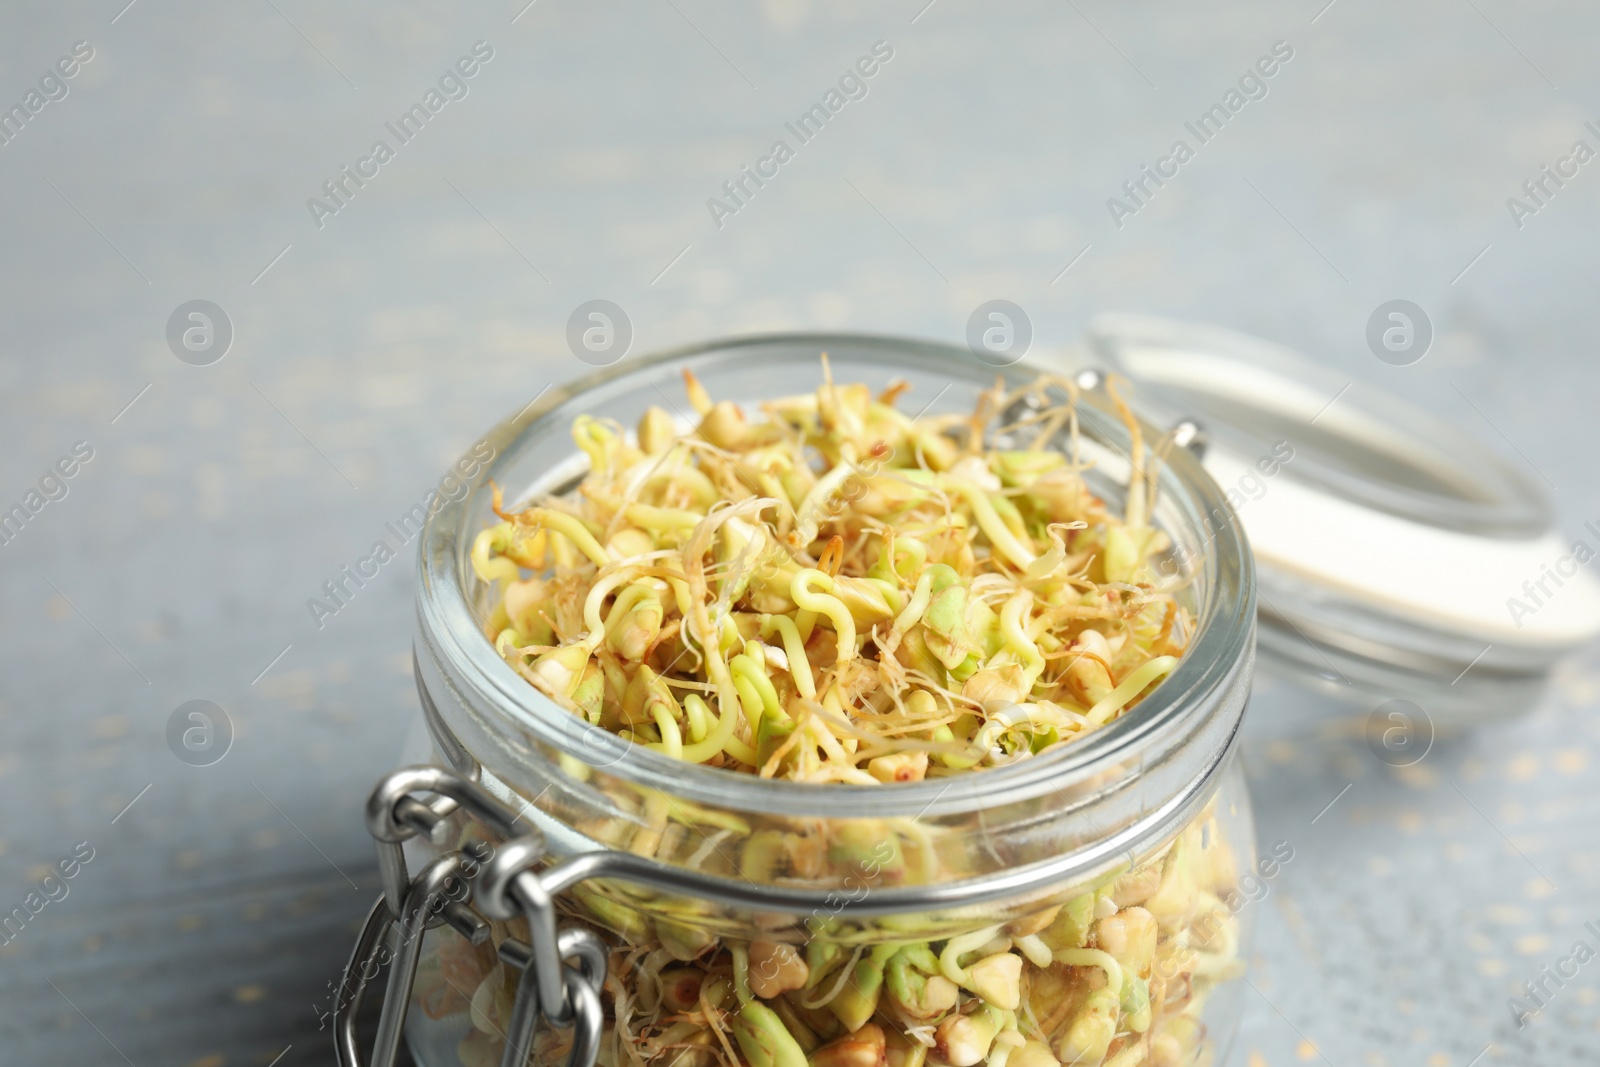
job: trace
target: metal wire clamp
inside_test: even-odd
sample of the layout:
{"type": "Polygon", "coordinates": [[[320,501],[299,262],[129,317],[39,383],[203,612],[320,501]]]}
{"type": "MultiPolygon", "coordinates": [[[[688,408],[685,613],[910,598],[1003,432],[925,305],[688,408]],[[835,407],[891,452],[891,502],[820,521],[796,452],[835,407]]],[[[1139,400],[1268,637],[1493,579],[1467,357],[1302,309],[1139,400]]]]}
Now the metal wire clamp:
{"type": "Polygon", "coordinates": [[[447,924],[476,945],[489,937],[489,919],[527,918],[530,942],[507,939],[497,948],[500,959],[522,974],[507,1031],[502,1067],[525,1067],[540,1018],[553,1027],[574,1029],[567,1067],[594,1067],[604,1019],[600,993],[607,971],[608,948],[592,931],[578,926],[557,927],[554,896],[589,872],[564,870],[572,861],[538,870],[546,850],[538,831],[515,832],[516,815],[478,784],[437,766],[403,767],[382,780],[369,797],[366,823],[378,846],[383,893],[373,905],[341,979],[333,1014],[339,1067],[394,1067],[426,930],[447,924]],[[411,877],[401,843],[417,834],[437,844],[457,810],[470,815],[503,839],[498,846],[476,845],[442,855],[411,877]],[[355,1020],[370,981],[386,963],[390,971],[370,1060],[363,1056],[355,1020]]]}

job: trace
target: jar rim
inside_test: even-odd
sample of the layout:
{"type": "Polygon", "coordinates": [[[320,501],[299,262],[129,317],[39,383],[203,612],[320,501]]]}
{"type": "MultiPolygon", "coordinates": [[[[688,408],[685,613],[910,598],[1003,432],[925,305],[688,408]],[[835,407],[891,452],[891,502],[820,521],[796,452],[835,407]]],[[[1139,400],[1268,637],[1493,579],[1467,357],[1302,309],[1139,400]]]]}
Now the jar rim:
{"type": "MultiPolygon", "coordinates": [[[[1191,561],[1201,597],[1192,640],[1174,670],[1128,714],[1076,741],[1042,755],[973,773],[913,782],[864,785],[767,779],[683,762],[600,730],[573,731],[573,714],[536,689],[504,662],[483,633],[470,591],[477,580],[468,561],[475,521],[491,480],[528,437],[570,420],[573,406],[605,388],[648,376],[675,362],[709,363],[793,351],[866,353],[883,364],[936,369],[974,382],[1001,377],[1014,387],[1053,370],[1033,362],[999,368],[982,363],[967,349],[930,341],[871,334],[778,333],[740,336],[683,346],[608,367],[572,382],[556,386],[494,427],[484,438],[496,451],[455,499],[440,498],[422,528],[418,565],[417,611],[420,636],[448,673],[450,684],[472,690],[499,714],[543,744],[621,781],[695,803],[796,818],[845,819],[867,812],[883,817],[930,817],[1026,801],[1126,765],[1156,739],[1180,731],[1218,706],[1253,650],[1256,600],[1252,555],[1236,521],[1210,530],[1199,559],[1191,561]]],[[[1202,516],[1232,513],[1224,495],[1193,455],[1174,448],[1160,466],[1158,500],[1199,524],[1202,516]]],[[[1087,394],[1079,400],[1109,428],[1116,415],[1087,394]]],[[[849,357],[832,356],[836,370],[849,366],[849,357]]]]}

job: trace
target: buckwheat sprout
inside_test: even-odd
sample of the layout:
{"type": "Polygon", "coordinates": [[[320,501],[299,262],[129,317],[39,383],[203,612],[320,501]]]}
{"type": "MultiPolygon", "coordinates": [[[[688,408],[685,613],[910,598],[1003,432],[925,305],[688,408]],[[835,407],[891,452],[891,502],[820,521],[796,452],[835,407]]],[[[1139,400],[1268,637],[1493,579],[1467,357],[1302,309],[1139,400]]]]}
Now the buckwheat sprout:
{"type": "Polygon", "coordinates": [[[679,757],[689,763],[702,763],[719,753],[725,753],[737,762],[749,766],[755,766],[757,759],[756,752],[734,735],[739,719],[732,715],[716,716],[698,694],[690,693],[684,700],[685,709],[694,708],[690,715],[697,715],[703,719],[715,721],[715,725],[702,741],[684,746],[679,757]]]}
{"type": "Polygon", "coordinates": [[[971,482],[955,478],[942,478],[939,485],[961,495],[971,508],[977,523],[997,551],[1018,567],[1024,570],[1035,560],[1036,554],[1016,537],[1001,519],[992,500],[984,490],[971,482]]]}
{"type": "Polygon", "coordinates": [[[562,535],[572,542],[582,553],[598,566],[605,566],[613,561],[611,556],[599,543],[591,532],[575,517],[564,512],[548,508],[532,508],[517,516],[517,524],[551,530],[562,535]]]}
{"type": "Polygon", "coordinates": [[[1158,678],[1170,672],[1177,665],[1177,658],[1172,656],[1161,656],[1146,662],[1134,670],[1108,694],[1090,709],[1086,717],[1091,725],[1099,726],[1118,714],[1130,700],[1158,678]]]}
{"type": "Polygon", "coordinates": [[[589,632],[585,639],[593,648],[605,637],[606,627],[602,615],[603,603],[617,588],[630,582],[638,575],[639,568],[632,566],[623,566],[607,574],[603,572],[594,582],[585,598],[583,612],[584,620],[589,632]]]}
{"type": "Polygon", "coordinates": [[[814,701],[816,693],[813,675],[803,640],[794,620],[787,615],[761,615],[760,620],[760,631],[763,637],[770,637],[775,631],[782,640],[789,667],[789,671],[800,697],[814,701]]]}
{"type": "Polygon", "coordinates": [[[652,706],[652,717],[663,739],[658,749],[673,758],[681,758],[683,749],[681,732],[669,709],[665,705],[657,704],[652,706]]]}
{"type": "Polygon", "coordinates": [[[891,652],[896,648],[906,632],[920,621],[928,606],[931,594],[932,575],[925,571],[918,580],[911,598],[900,615],[896,617],[885,646],[885,651],[891,652]]]}
{"type": "Polygon", "coordinates": [[[1008,649],[1021,659],[1024,669],[1021,692],[1025,694],[1031,692],[1035,682],[1045,667],[1045,662],[1034,641],[1023,628],[1024,613],[1029,612],[1033,606],[1034,596],[1029,590],[1021,589],[1008,599],[1000,614],[1001,629],[1008,649]]]}
{"type": "Polygon", "coordinates": [[[1001,926],[989,926],[949,940],[939,958],[939,962],[942,973],[950,980],[958,985],[965,985],[970,981],[968,971],[959,964],[960,957],[986,945],[1000,933],[1001,926]]]}
{"type": "Polygon", "coordinates": [[[1098,967],[1105,972],[1106,986],[1113,996],[1120,996],[1123,984],[1124,975],[1122,967],[1115,957],[1102,950],[1093,948],[1068,948],[1055,950],[1055,962],[1074,965],[1098,967]]]}
{"type": "Polygon", "coordinates": [[[833,622],[837,638],[836,662],[842,664],[854,657],[856,636],[854,620],[850,611],[841,600],[826,593],[836,588],[833,578],[819,570],[807,569],[797,574],[791,583],[790,596],[801,609],[825,616],[833,622]],[[812,591],[813,584],[821,587],[825,592],[820,594],[812,591]]]}

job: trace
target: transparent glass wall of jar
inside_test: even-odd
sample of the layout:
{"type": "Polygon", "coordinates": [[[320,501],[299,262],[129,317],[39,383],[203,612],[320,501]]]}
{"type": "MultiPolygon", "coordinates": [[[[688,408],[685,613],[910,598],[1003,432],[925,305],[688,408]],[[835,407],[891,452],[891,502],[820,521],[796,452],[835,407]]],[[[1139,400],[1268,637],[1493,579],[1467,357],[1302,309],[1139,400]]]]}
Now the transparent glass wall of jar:
{"type": "MultiPolygon", "coordinates": [[[[1232,760],[1216,792],[1173,839],[1086,882],[1050,888],[1048,904],[1006,902],[934,923],[927,916],[887,917],[868,927],[835,919],[827,904],[802,919],[749,912],[739,936],[714,934],[696,921],[698,901],[658,899],[642,911],[622,886],[586,888],[565,901],[567,913],[588,923],[613,946],[607,1024],[599,1061],[604,1066],[707,1067],[730,1059],[765,1067],[768,1059],[742,1051],[757,1032],[775,1064],[858,1067],[1114,1065],[1164,1067],[1218,1062],[1233,1034],[1259,874],[1243,777],[1232,760]]],[[[524,922],[491,923],[491,938],[476,947],[447,926],[427,932],[408,1019],[408,1039],[420,1067],[493,1067],[500,1064],[518,976],[495,952],[507,937],[527,940],[524,922]]],[[[838,900],[861,896],[869,877],[914,849],[890,832],[861,853],[862,882],[840,886],[838,900]]],[[[767,838],[746,843],[738,864],[794,863],[809,847],[803,836],[784,844],[767,838]]],[[[544,1030],[536,1041],[535,1063],[564,1063],[569,1039],[563,1031],[544,1030]]],[[[480,829],[463,827],[457,847],[482,838],[480,829]]]]}

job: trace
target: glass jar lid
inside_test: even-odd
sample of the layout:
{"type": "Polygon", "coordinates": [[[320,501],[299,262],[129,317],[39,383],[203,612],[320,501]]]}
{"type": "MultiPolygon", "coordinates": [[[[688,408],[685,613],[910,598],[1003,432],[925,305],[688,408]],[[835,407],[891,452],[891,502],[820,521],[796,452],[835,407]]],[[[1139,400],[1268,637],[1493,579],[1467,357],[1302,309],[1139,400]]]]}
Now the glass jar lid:
{"type": "MultiPolygon", "coordinates": [[[[1464,432],[1391,395],[1339,377],[1289,349],[1226,330],[1141,316],[1100,315],[1088,327],[1089,366],[1103,366],[1132,380],[1141,416],[1179,431],[1225,493],[1250,541],[1257,562],[1259,639],[1263,663],[1356,701],[1400,697],[1416,700],[1448,726],[1530,709],[1556,661],[1600,632],[1600,582],[1580,564],[1592,553],[1562,539],[1539,483],[1464,432]]],[[[1233,521],[1221,513],[1212,517],[1213,531],[1233,521]]]]}

